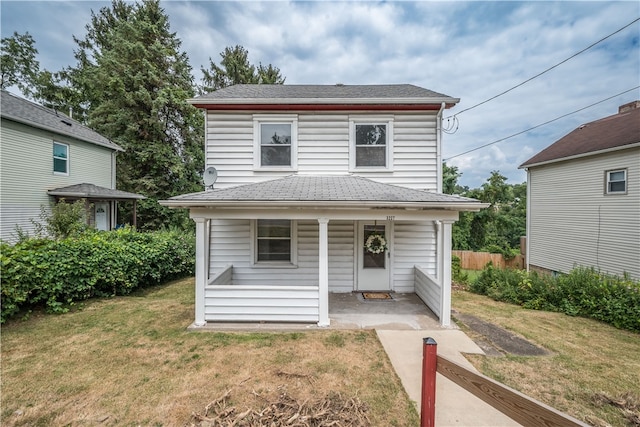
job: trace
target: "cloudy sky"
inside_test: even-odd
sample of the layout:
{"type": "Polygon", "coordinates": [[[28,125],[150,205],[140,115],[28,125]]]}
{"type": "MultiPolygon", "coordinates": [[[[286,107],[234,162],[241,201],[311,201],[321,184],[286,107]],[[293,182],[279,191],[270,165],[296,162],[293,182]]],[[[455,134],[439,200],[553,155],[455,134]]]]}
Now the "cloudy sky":
{"type": "MultiPolygon", "coordinates": [[[[248,49],[251,63],[272,64],[280,68],[287,84],[369,84],[410,83],[462,99],[458,105],[445,113],[448,125],[457,131],[444,137],[444,158],[462,172],[461,184],[477,188],[489,177],[491,170],[499,170],[513,184],[526,181],[526,175],[518,165],[583,123],[617,113],[618,106],[640,98],[640,1],[560,1],[489,2],[477,1],[296,2],[276,1],[251,2],[197,1],[176,1],[162,3],[199,82],[201,65],[208,65],[209,56],[219,63],[220,54],[226,46],[241,45],[248,49]],[[626,28],[539,77],[483,105],[464,111],[523,82],[630,24],[626,28]],[[491,143],[588,106],[598,104],[544,126],[495,144],[491,143]],[[465,154],[460,154],[487,144],[491,145],[465,154]]],[[[83,39],[92,9],[97,11],[111,2],[87,1],[30,2],[1,0],[1,37],[28,32],[35,38],[41,67],[55,72],[73,63],[74,35],[83,39]]]]}

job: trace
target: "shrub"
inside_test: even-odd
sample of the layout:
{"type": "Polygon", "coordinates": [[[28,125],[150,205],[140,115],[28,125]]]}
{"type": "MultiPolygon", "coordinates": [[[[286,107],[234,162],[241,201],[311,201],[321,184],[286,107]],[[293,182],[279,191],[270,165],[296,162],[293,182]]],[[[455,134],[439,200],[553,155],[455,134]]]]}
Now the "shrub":
{"type": "Polygon", "coordinates": [[[461,259],[457,256],[452,256],[452,280],[459,284],[468,284],[469,277],[467,273],[462,271],[461,264],[461,259]]]}
{"type": "Polygon", "coordinates": [[[168,280],[193,274],[195,265],[195,247],[194,236],[175,231],[165,231],[149,233],[139,233],[129,227],[109,232],[87,231],[77,236],[58,240],[44,239],[28,239],[11,246],[3,242],[0,257],[2,288],[2,303],[0,321],[3,322],[20,311],[38,305],[45,305],[49,312],[59,313],[67,311],[68,304],[90,298],[127,294],[138,288],[154,285],[168,280]]]}
{"type": "Polygon", "coordinates": [[[57,239],[66,238],[72,236],[78,236],[84,232],[89,228],[87,224],[87,207],[85,199],[81,199],[71,203],[65,202],[65,199],[61,199],[58,203],[54,204],[51,209],[51,213],[47,212],[44,206],[41,207],[40,219],[40,223],[33,221],[37,236],[47,235],[57,239]]]}
{"type": "Polygon", "coordinates": [[[562,312],[569,315],[587,317],[605,322],[619,328],[640,332],[640,283],[632,281],[627,277],[622,278],[603,274],[592,268],[577,267],[568,274],[555,277],[539,275],[535,272],[529,273],[521,270],[497,269],[490,263],[469,287],[472,292],[486,295],[496,300],[517,304],[527,308],[562,312]]]}

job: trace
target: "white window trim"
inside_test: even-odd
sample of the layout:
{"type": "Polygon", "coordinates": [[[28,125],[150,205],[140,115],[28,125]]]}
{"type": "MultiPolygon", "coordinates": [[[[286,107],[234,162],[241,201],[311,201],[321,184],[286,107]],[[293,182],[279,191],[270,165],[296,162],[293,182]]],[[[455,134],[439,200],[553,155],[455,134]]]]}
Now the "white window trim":
{"type": "MultiPolygon", "coordinates": [[[[628,171],[625,167],[620,169],[616,169],[610,170],[605,171],[605,195],[620,195],[627,194],[628,190],[628,171]],[[610,191],[609,187],[611,182],[610,178],[611,174],[623,171],[624,175],[625,191],[610,191]]],[[[619,180],[614,182],[620,182],[619,180]]]]}
{"type": "Polygon", "coordinates": [[[296,220],[291,220],[291,261],[257,261],[257,255],[257,224],[258,220],[255,219],[251,221],[251,231],[250,236],[251,240],[250,244],[251,258],[251,266],[255,268],[297,268],[298,261],[297,256],[297,242],[298,228],[296,220]]]}
{"type": "MultiPolygon", "coordinates": [[[[65,176],[69,176],[70,168],[70,148],[69,144],[63,143],[57,141],[53,141],[52,149],[57,145],[65,146],[66,148],[66,152],[67,156],[65,160],[66,160],[66,172],[63,172],[55,171],[53,163],[52,166],[53,173],[54,175],[65,176]]],[[[53,154],[52,156],[52,160],[55,160],[56,158],[53,154]]]]}
{"type": "Polygon", "coordinates": [[[349,172],[389,172],[393,171],[393,145],[394,139],[393,116],[350,116],[349,121],[349,172]],[[370,124],[375,125],[386,124],[387,128],[386,133],[387,140],[386,149],[386,167],[374,166],[367,167],[365,166],[356,167],[356,154],[355,125],[370,124]]]}
{"type": "Polygon", "coordinates": [[[254,145],[253,149],[254,157],[254,171],[296,171],[298,166],[297,164],[298,150],[298,116],[289,114],[253,114],[253,141],[254,145]],[[261,142],[260,140],[261,124],[291,124],[291,162],[290,166],[265,166],[261,165],[261,142]]]}

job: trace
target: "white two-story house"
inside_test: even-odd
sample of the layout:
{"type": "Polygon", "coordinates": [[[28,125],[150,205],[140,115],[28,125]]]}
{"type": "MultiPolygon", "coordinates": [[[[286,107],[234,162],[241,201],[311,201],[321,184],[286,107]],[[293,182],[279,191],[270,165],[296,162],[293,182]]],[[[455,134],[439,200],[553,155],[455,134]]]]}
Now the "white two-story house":
{"type": "Polygon", "coordinates": [[[450,325],[450,274],[451,226],[461,211],[476,211],[485,206],[474,199],[442,194],[441,125],[443,111],[460,100],[406,83],[402,85],[235,85],[191,100],[192,104],[206,111],[206,166],[216,168],[217,182],[203,192],[177,196],[161,203],[175,208],[188,208],[196,224],[197,256],[195,326],[217,321],[276,322],[314,322],[323,327],[330,324],[329,292],[379,291],[417,294],[439,318],[442,325],[450,325]]]}

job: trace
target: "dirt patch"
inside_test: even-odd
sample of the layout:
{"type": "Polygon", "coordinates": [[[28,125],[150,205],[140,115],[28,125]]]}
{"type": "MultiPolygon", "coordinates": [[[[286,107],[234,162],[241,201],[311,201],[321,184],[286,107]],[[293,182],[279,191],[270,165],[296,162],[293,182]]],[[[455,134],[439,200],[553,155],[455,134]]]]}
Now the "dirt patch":
{"type": "Polygon", "coordinates": [[[472,315],[455,312],[454,317],[461,322],[474,332],[484,338],[475,340],[478,345],[490,356],[495,356],[503,354],[510,354],[520,356],[542,356],[550,354],[546,349],[539,347],[522,337],[493,324],[480,319],[472,315]]]}

